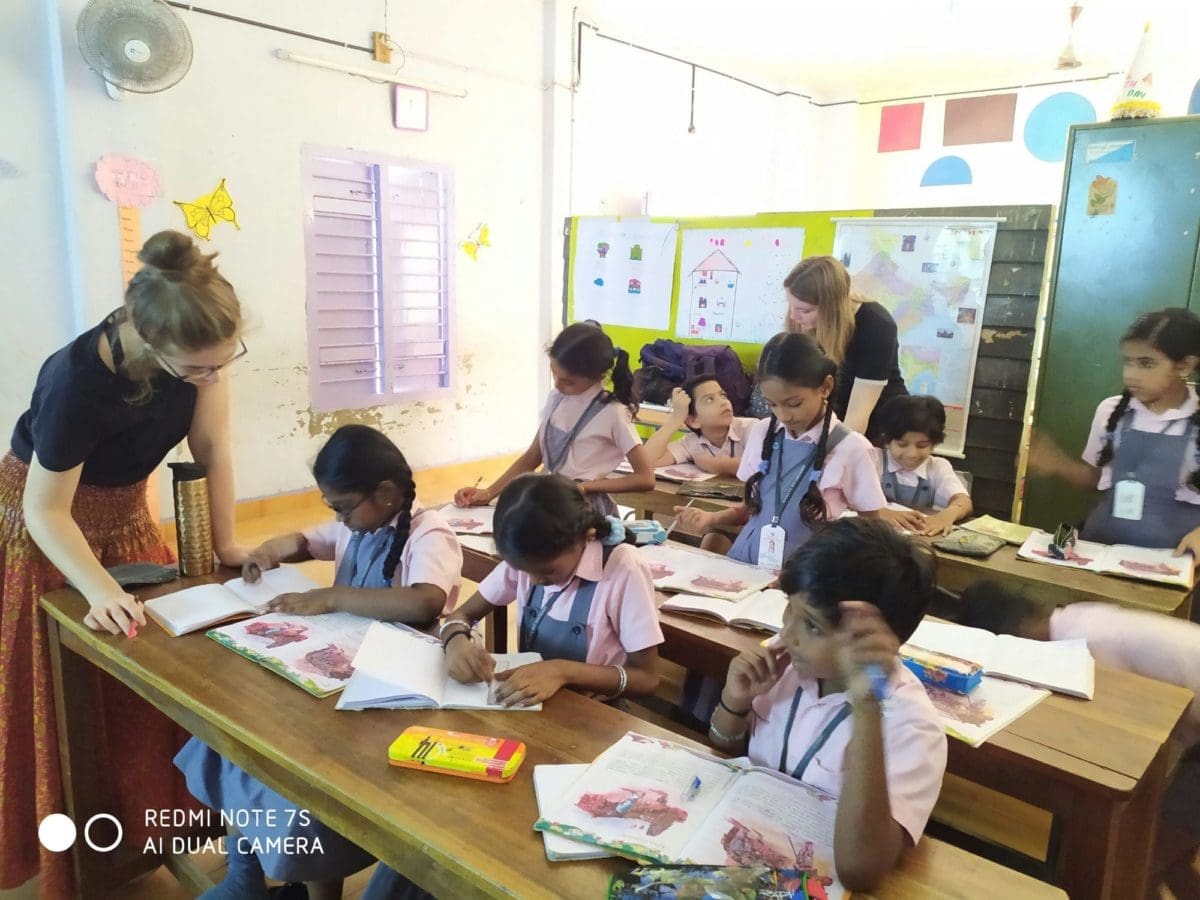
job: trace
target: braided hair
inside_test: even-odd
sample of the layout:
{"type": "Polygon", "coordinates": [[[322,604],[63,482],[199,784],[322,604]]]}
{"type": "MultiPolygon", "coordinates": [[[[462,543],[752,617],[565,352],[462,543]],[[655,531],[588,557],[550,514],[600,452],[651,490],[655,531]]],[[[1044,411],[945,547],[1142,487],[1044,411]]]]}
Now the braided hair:
{"type": "MultiPolygon", "coordinates": [[[[759,383],[768,378],[777,378],[792,386],[818,390],[830,379],[836,379],[838,365],[823,353],[812,338],[798,333],[780,333],[771,338],[764,347],[758,363],[757,374],[759,383]]],[[[745,503],[755,514],[762,510],[761,483],[770,468],[776,443],[784,438],[776,433],[778,419],[772,412],[762,446],[760,469],[745,483],[745,503]]],[[[819,475],[810,480],[806,491],[800,502],[801,520],[808,525],[824,522],[827,514],[825,502],[818,485],[819,475]]],[[[832,404],[826,399],[822,427],[812,468],[812,473],[820,473],[824,467],[833,412],[832,404]]]]}
{"type": "Polygon", "coordinates": [[[314,478],[319,485],[341,492],[370,494],[384,481],[390,481],[397,486],[399,512],[392,541],[383,566],[384,579],[392,581],[403,549],[410,535],[416,491],[411,468],[397,446],[380,431],[365,425],[347,425],[338,429],[318,453],[313,466],[314,478]]]}
{"type": "Polygon", "coordinates": [[[589,320],[568,325],[547,348],[548,355],[569,373],[585,378],[599,380],[611,371],[612,389],[605,398],[605,402],[619,401],[629,409],[631,415],[636,415],[638,406],[628,351],[614,345],[612,340],[596,322],[589,320]]]}
{"type": "MultiPolygon", "coordinates": [[[[1134,340],[1145,342],[1173,362],[1180,363],[1190,357],[1200,357],[1200,318],[1186,308],[1167,308],[1139,316],[1122,336],[1121,345],[1134,340]]],[[[1097,466],[1102,469],[1113,461],[1116,430],[1129,409],[1132,397],[1128,389],[1124,389],[1105,426],[1105,439],[1097,460],[1097,466]]],[[[1195,460],[1200,463],[1200,409],[1190,417],[1196,434],[1195,460]]],[[[1193,490],[1200,491],[1200,468],[1196,468],[1189,477],[1187,484],[1193,490]]]]}
{"type": "MultiPolygon", "coordinates": [[[[502,490],[497,501],[494,522],[495,538],[499,555],[509,563],[551,560],[585,539],[590,529],[595,529],[597,539],[602,540],[612,534],[613,524],[588,501],[575,482],[561,475],[528,473],[517,477],[502,490]]],[[[628,534],[624,542],[631,543],[634,537],[628,534]]]]}

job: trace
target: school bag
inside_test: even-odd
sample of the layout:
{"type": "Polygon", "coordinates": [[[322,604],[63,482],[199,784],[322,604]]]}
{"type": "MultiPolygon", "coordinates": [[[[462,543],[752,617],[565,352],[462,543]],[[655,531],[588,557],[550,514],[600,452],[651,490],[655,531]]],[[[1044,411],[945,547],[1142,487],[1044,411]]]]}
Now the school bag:
{"type": "Polygon", "coordinates": [[[685,380],[700,374],[712,374],[725,392],[733,407],[734,415],[741,415],[745,412],[752,390],[751,381],[744,370],[740,359],[730,346],[726,345],[702,345],[684,347],[685,371],[685,380]]]}
{"type": "Polygon", "coordinates": [[[667,339],[658,339],[641,347],[639,357],[642,367],[634,374],[639,397],[645,401],[669,406],[671,392],[689,378],[701,374],[711,374],[716,378],[731,401],[735,416],[743,413],[751,393],[751,384],[735,352],[727,345],[687,345],[667,339]]]}
{"type": "Polygon", "coordinates": [[[660,405],[669,405],[673,388],[681,386],[685,378],[684,346],[678,342],[665,339],[659,339],[643,346],[639,354],[641,366],[634,374],[636,395],[641,400],[660,405]]]}

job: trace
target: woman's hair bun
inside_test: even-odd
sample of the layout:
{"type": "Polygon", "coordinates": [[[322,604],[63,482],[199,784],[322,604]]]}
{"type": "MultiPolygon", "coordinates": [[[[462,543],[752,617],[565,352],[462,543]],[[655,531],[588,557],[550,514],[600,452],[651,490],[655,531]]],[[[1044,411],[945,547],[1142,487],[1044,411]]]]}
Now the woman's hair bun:
{"type": "Polygon", "coordinates": [[[186,271],[204,257],[190,236],[174,230],[164,230],[153,235],[145,243],[138,254],[138,259],[143,263],[164,271],[186,271]]]}

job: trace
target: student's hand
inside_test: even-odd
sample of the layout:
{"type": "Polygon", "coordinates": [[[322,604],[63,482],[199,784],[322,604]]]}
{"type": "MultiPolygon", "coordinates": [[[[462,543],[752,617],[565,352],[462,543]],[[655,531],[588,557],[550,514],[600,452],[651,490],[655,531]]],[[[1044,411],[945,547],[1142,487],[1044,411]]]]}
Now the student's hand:
{"type": "Polygon", "coordinates": [[[83,621],[86,626],[95,631],[107,631],[114,635],[124,634],[129,635],[131,622],[143,627],[146,623],[143,605],[135,596],[118,590],[112,593],[89,601],[90,608],[83,621]]]}
{"type": "Polygon", "coordinates": [[[475,642],[469,634],[464,637],[452,639],[445,647],[448,674],[458,682],[467,684],[491,681],[495,670],[495,659],[486,649],[475,642]]]}
{"type": "Polygon", "coordinates": [[[489,504],[492,498],[487,488],[467,487],[458,489],[455,494],[454,501],[455,505],[461,508],[476,506],[485,506],[489,504]]]}
{"type": "Polygon", "coordinates": [[[244,565],[248,557],[250,552],[249,548],[239,544],[231,544],[226,546],[216,548],[216,555],[221,565],[231,567],[240,567],[244,565]]]}
{"type": "Polygon", "coordinates": [[[943,511],[925,518],[924,528],[917,533],[926,536],[938,536],[948,534],[953,528],[955,524],[954,514],[943,511]]]}
{"type": "Polygon", "coordinates": [[[1190,552],[1193,558],[1193,565],[1200,565],[1200,528],[1197,528],[1185,535],[1178,544],[1175,550],[1175,556],[1181,556],[1190,552]]]}
{"type": "Polygon", "coordinates": [[[689,408],[691,403],[691,399],[682,387],[675,387],[672,392],[670,400],[671,416],[680,421],[685,420],[689,412],[689,408]]]}
{"type": "Polygon", "coordinates": [[[1065,469],[1076,465],[1078,461],[1070,457],[1058,446],[1054,440],[1042,432],[1035,430],[1031,436],[1030,447],[1026,463],[1027,471],[1034,474],[1050,476],[1057,475],[1065,469]]]}
{"type": "Polygon", "coordinates": [[[870,677],[866,670],[868,666],[878,666],[885,674],[890,673],[896,662],[899,649],[899,640],[884,619],[878,607],[867,602],[848,601],[840,604],[842,619],[836,636],[838,643],[838,663],[852,702],[873,701],[874,696],[870,677]]]}
{"type": "Polygon", "coordinates": [[[267,608],[269,612],[283,613],[303,616],[324,614],[337,611],[333,600],[332,592],[325,588],[318,588],[306,592],[281,594],[269,603],[267,608]]]}
{"type": "Polygon", "coordinates": [[[522,707],[535,705],[549,699],[566,684],[566,679],[557,660],[547,660],[529,664],[513,669],[496,672],[494,678],[497,683],[494,692],[495,701],[507,707],[522,707]]]}
{"type": "Polygon", "coordinates": [[[265,544],[250,551],[242,564],[242,577],[247,583],[254,584],[260,580],[263,572],[279,567],[280,561],[272,555],[265,544]]]}
{"type": "Polygon", "coordinates": [[[887,507],[878,511],[878,517],[883,520],[889,522],[898,529],[918,533],[923,533],[927,522],[926,517],[921,513],[915,510],[894,510],[887,507]]]}
{"type": "Polygon", "coordinates": [[[785,647],[779,645],[771,647],[756,647],[739,654],[730,664],[725,685],[721,696],[723,701],[734,710],[749,709],[753,700],[768,691],[778,680],[786,664],[784,658],[787,652],[785,647]]]}
{"type": "Polygon", "coordinates": [[[698,509],[694,507],[675,506],[673,510],[677,518],[678,527],[689,533],[698,534],[704,534],[716,528],[715,518],[716,514],[698,509]]]}
{"type": "Polygon", "coordinates": [[[713,455],[708,453],[705,453],[694,458],[692,463],[703,471],[710,474],[722,474],[718,463],[719,457],[713,455]]]}

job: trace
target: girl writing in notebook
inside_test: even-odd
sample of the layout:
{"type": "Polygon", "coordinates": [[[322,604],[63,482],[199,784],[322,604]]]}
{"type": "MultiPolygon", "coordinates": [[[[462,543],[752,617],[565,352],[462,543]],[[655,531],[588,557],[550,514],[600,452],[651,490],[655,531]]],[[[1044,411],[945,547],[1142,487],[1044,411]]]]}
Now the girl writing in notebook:
{"type": "Polygon", "coordinates": [[[610,338],[596,325],[586,322],[568,325],[548,348],[554,384],[542,413],[540,427],[529,447],[500,478],[486,488],[463,487],[456,492],[455,501],[459,506],[488,505],[517,475],[532,472],[542,465],[545,472],[560,474],[577,482],[599,511],[612,515],[617,509],[608,492],[654,490],[655,479],[652,465],[633,426],[632,417],[636,410],[628,353],[614,346],[610,338]],[[606,478],[624,458],[629,461],[633,474],[606,478]],[[604,378],[611,373],[612,391],[604,389],[604,378]]]}
{"type": "MultiPolygon", "coordinates": [[[[412,473],[401,451],[382,433],[364,425],[340,427],[317,455],[312,472],[325,503],[335,512],[336,520],[307,530],[271,539],[251,552],[242,572],[247,581],[257,581],[262,571],[286,562],[333,558],[336,567],[335,586],[276,597],[271,610],[303,616],[341,611],[393,621],[425,624],[454,606],[461,584],[462,552],[455,535],[438,512],[417,505],[412,473]]],[[[193,737],[174,760],[196,798],[211,808],[234,816],[238,810],[273,811],[234,819],[252,824],[226,841],[226,880],[205,895],[206,899],[266,898],[265,876],[287,882],[308,882],[309,898],[340,898],[343,878],[373,862],[373,857],[327,827],[193,737]],[[313,847],[319,838],[323,853],[291,853],[269,847],[313,847]]]]}
{"type": "Polygon", "coordinates": [[[1081,490],[1104,492],[1082,527],[1080,537],[1102,543],[1173,549],[1180,555],[1188,551],[1200,559],[1200,401],[1188,380],[1200,361],[1200,318],[1184,308],[1170,308],[1140,316],[1121,338],[1123,394],[1105,399],[1096,410],[1082,460],[1072,458],[1044,437],[1035,439],[1028,461],[1031,471],[1060,477],[1081,490]]]}
{"type": "Polygon", "coordinates": [[[691,532],[704,534],[725,525],[744,526],[732,546],[723,535],[707,533],[702,546],[747,563],[778,570],[785,559],[807,540],[814,525],[850,509],[875,517],[887,506],[867,439],[838,422],[830,400],[838,368],[805,334],[783,333],[775,335],[764,347],[758,363],[758,383],[772,413],[768,420],[762,420],[750,431],[737,476],[747,484],[744,504],[715,513],[692,508],[676,507],[679,524],[691,532]]]}
{"type": "MultiPolygon", "coordinates": [[[[566,686],[602,698],[652,695],[659,683],[657,646],[663,642],[650,572],[632,545],[627,544],[620,520],[600,515],[573,482],[558,475],[522,474],[501,491],[493,523],[497,547],[503,561],[479,586],[479,592],[448,616],[439,629],[451,676],[464,684],[495,680],[497,701],[515,707],[538,704],[566,686]],[[505,615],[507,604],[517,602],[521,652],[540,652],[543,661],[496,673],[494,658],[473,637],[473,624],[488,614],[505,615]]],[[[391,868],[380,863],[363,895],[363,900],[411,900],[432,897],[391,868]]]]}
{"type": "Polygon", "coordinates": [[[776,768],[837,798],[833,856],[839,880],[851,891],[869,891],[894,867],[901,853],[919,840],[939,794],[947,760],[947,742],[939,716],[922,685],[899,661],[898,650],[925,615],[936,588],[930,551],[881,522],[858,518],[827,524],[785,564],[779,582],[789,598],[782,631],[773,646],[746,651],[732,661],[719,703],[710,720],[709,738],[717,749],[734,755],[747,754],[754,764],[776,768]]]}
{"type": "Polygon", "coordinates": [[[880,447],[873,452],[886,500],[911,508],[907,511],[885,509],[880,516],[905,529],[920,534],[934,536],[948,533],[956,522],[971,514],[973,507],[969,494],[947,459],[933,455],[933,449],[945,439],[946,408],[935,396],[907,395],[889,400],[879,413],[880,447]],[[918,510],[937,510],[927,515],[918,510]]]}
{"type": "Polygon", "coordinates": [[[711,374],[701,374],[689,379],[672,393],[670,414],[661,428],[645,442],[646,452],[654,466],[669,466],[674,464],[691,463],[704,471],[718,475],[733,476],[737,473],[749,431],[760,421],[755,418],[734,416],[732,404],[715,376],[711,374]],[[683,427],[689,432],[678,440],[670,440],[683,427]]]}

